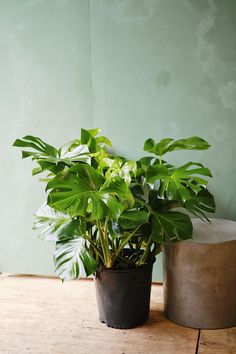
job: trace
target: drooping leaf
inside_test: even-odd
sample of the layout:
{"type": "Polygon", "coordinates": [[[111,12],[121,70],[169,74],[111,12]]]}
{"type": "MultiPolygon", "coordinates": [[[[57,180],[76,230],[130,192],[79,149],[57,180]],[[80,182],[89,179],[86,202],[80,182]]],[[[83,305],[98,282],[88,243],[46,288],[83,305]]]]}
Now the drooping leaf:
{"type": "Polygon", "coordinates": [[[40,234],[40,238],[49,241],[59,241],[71,239],[75,238],[82,235],[85,231],[84,226],[85,223],[82,219],[72,220],[69,214],[57,211],[50,207],[46,204],[43,204],[35,214],[33,220],[33,229],[41,229],[40,234]]]}
{"type": "Polygon", "coordinates": [[[41,139],[38,137],[27,135],[21,139],[17,139],[13,144],[13,146],[18,147],[29,147],[33,149],[48,155],[55,156],[57,156],[57,149],[50,145],[46,143],[41,139]]]}
{"type": "Polygon", "coordinates": [[[197,217],[205,219],[209,221],[207,217],[204,212],[210,213],[214,213],[215,211],[215,204],[213,195],[207,190],[206,189],[201,191],[196,195],[192,197],[192,198],[185,201],[184,206],[188,211],[197,217]]]}
{"type": "Polygon", "coordinates": [[[22,151],[22,158],[26,158],[30,157],[39,164],[39,168],[34,168],[32,172],[33,175],[44,171],[49,171],[55,174],[61,171],[68,166],[73,166],[76,162],[81,162],[89,164],[91,163],[91,159],[88,147],[85,145],[81,145],[79,141],[73,141],[63,146],[58,150],[52,146],[46,143],[38,137],[26,136],[22,140],[18,139],[14,142],[13,146],[20,147],[28,147],[37,151],[22,151]]]}
{"type": "Polygon", "coordinates": [[[65,242],[58,242],[56,249],[54,253],[54,261],[56,274],[63,280],[70,280],[83,277],[86,277],[95,272],[97,267],[97,263],[91,255],[86,247],[85,240],[81,237],[72,240],[68,240],[65,242]]]}

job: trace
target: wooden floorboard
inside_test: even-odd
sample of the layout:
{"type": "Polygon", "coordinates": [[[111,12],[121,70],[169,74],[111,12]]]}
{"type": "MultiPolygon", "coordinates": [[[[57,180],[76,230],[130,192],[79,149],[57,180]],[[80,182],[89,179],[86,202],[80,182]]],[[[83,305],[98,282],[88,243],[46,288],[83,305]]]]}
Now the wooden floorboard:
{"type": "MultiPolygon", "coordinates": [[[[163,297],[161,285],[152,285],[151,314],[147,324],[141,327],[129,330],[119,330],[108,328],[98,320],[93,280],[84,280],[61,283],[58,279],[22,276],[2,276],[0,278],[0,354],[137,354],[195,354],[199,331],[179,326],[167,320],[163,315],[163,297]]],[[[199,343],[199,352],[207,347],[208,340],[205,336],[206,331],[202,331],[199,343]]],[[[219,353],[214,350],[212,351],[201,351],[201,353],[214,354],[219,353]]],[[[226,331],[221,337],[227,339],[226,331]]],[[[225,352],[219,351],[221,353],[234,353],[231,351],[225,352]]],[[[218,339],[218,343],[222,349],[222,344],[218,339]]],[[[213,342],[212,338],[209,342],[213,342]]]]}
{"type": "Polygon", "coordinates": [[[198,353],[201,354],[236,354],[236,327],[232,328],[219,330],[201,330],[198,349],[198,353]]]}

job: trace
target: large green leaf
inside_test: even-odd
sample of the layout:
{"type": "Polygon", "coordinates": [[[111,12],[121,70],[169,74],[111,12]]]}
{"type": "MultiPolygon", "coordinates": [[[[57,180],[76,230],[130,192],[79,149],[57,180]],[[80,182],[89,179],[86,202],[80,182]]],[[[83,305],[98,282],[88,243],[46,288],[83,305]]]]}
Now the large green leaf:
{"type": "Polygon", "coordinates": [[[50,241],[59,241],[71,239],[75,238],[82,235],[85,231],[85,223],[82,219],[72,220],[69,214],[57,211],[50,207],[46,204],[43,204],[35,214],[34,217],[33,229],[41,229],[40,238],[50,241]]]}
{"type": "Polygon", "coordinates": [[[81,237],[64,242],[58,242],[56,249],[54,253],[54,261],[56,274],[63,280],[70,280],[83,277],[86,277],[96,271],[97,266],[96,262],[89,252],[86,246],[85,240],[81,237]]]}
{"type": "Polygon", "coordinates": [[[187,200],[192,198],[191,190],[196,194],[206,187],[208,180],[207,180],[201,176],[211,177],[211,173],[209,169],[204,167],[202,164],[194,162],[190,162],[183,165],[178,168],[169,168],[165,165],[161,165],[149,166],[146,174],[148,182],[152,184],[159,180],[160,182],[159,194],[161,198],[165,198],[173,200],[180,200],[184,202],[187,200]]]}
{"type": "Polygon", "coordinates": [[[149,214],[143,210],[125,210],[121,215],[119,219],[119,223],[123,229],[133,229],[139,225],[140,225],[144,224],[148,222],[149,214]]]}
{"type": "Polygon", "coordinates": [[[192,237],[192,224],[191,220],[188,215],[181,212],[176,212],[170,211],[168,212],[153,212],[152,217],[154,217],[156,220],[152,222],[152,226],[153,230],[152,231],[153,237],[155,241],[160,242],[162,238],[162,235],[166,234],[170,239],[175,240],[184,240],[188,239],[192,237]]]}
{"type": "Polygon", "coordinates": [[[51,191],[48,196],[48,204],[53,208],[57,210],[67,212],[73,216],[79,215],[82,216],[87,216],[88,212],[90,215],[90,220],[98,220],[108,216],[112,219],[117,219],[124,208],[116,199],[115,195],[112,195],[112,189],[110,194],[106,191],[99,191],[89,184],[89,182],[82,178],[71,173],[66,173],[68,174],[61,173],[48,183],[47,189],[51,191]]]}

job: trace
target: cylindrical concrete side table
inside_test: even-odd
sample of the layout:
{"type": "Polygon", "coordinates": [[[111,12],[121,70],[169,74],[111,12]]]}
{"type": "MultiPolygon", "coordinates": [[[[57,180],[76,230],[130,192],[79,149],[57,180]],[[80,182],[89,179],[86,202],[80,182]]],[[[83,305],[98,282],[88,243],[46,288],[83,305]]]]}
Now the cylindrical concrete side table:
{"type": "Polygon", "coordinates": [[[203,221],[196,219],[192,219],[194,231],[192,240],[174,243],[168,243],[165,245],[164,260],[164,309],[166,317],[180,325],[194,328],[213,329],[236,326],[236,222],[222,219],[211,219],[211,224],[204,223],[203,221]]]}

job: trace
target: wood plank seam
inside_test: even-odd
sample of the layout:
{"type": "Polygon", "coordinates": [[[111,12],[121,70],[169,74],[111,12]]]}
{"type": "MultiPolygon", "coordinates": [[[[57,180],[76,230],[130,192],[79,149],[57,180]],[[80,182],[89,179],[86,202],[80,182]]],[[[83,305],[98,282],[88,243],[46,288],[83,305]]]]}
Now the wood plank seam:
{"type": "Polygon", "coordinates": [[[198,335],[197,339],[196,346],[195,354],[198,354],[199,344],[201,332],[201,329],[198,330],[198,335]]]}

